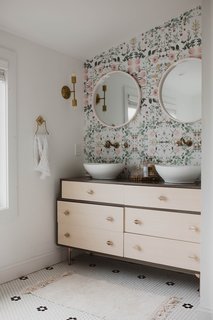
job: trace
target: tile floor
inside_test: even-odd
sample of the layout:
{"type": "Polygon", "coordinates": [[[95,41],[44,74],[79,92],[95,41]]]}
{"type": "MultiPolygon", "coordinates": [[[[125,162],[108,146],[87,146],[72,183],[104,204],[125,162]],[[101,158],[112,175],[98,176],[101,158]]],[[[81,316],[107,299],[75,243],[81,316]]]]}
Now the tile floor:
{"type": "Polygon", "coordinates": [[[103,279],[115,283],[127,286],[131,288],[141,288],[145,291],[163,295],[174,296],[181,298],[181,302],[168,316],[167,320],[195,320],[197,309],[199,302],[199,281],[195,276],[163,270],[146,266],[124,262],[102,257],[87,255],[86,254],[76,257],[70,266],[65,262],[54,265],[28,275],[24,275],[18,279],[0,285],[0,320],[94,320],[101,319],[86,313],[74,311],[69,308],[48,301],[37,297],[31,294],[23,294],[25,288],[32,286],[41,281],[45,281],[49,278],[58,276],[65,272],[73,271],[86,276],[92,275],[99,279],[103,279]]]}

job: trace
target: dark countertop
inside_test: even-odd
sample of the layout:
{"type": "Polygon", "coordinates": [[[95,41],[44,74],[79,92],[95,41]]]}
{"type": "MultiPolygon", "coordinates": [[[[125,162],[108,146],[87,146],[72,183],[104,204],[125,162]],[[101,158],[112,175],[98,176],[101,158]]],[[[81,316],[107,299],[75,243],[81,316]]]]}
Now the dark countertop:
{"type": "Polygon", "coordinates": [[[61,179],[61,181],[71,181],[82,182],[93,183],[112,184],[129,185],[136,186],[140,186],[159,187],[176,188],[195,189],[201,189],[201,183],[200,181],[193,183],[181,183],[177,184],[173,183],[166,183],[162,181],[155,181],[147,182],[143,181],[137,182],[123,179],[109,180],[99,180],[90,178],[86,176],[85,177],[81,177],[69,178],[61,179]]]}

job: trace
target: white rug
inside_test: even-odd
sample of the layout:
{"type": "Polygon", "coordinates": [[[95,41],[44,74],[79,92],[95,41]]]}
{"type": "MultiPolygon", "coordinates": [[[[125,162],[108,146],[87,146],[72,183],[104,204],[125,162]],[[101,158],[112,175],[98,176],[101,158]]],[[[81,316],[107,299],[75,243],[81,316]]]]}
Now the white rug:
{"type": "Polygon", "coordinates": [[[30,288],[25,291],[47,300],[79,311],[88,313],[105,320],[164,320],[172,310],[179,302],[178,298],[153,294],[140,290],[136,290],[120,285],[107,282],[105,280],[95,279],[75,273],[61,278],[56,281],[56,279],[51,279],[42,284],[41,282],[35,288],[30,288]]]}

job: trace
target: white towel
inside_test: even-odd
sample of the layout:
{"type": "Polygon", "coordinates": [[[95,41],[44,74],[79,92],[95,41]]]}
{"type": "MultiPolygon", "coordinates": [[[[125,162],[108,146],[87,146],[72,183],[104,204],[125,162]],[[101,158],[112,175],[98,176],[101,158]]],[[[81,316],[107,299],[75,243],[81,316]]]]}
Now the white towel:
{"type": "Polygon", "coordinates": [[[47,134],[35,134],[34,141],[34,170],[39,172],[41,173],[40,177],[41,179],[45,179],[48,176],[50,176],[50,171],[48,157],[48,145],[47,134]]]}

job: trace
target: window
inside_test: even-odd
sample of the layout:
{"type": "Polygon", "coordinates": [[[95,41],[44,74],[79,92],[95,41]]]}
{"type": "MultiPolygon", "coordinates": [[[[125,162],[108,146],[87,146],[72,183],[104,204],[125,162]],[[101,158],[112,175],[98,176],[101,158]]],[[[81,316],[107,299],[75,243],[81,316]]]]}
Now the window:
{"type": "Polygon", "coordinates": [[[0,210],[4,209],[8,207],[8,165],[7,167],[8,159],[8,139],[7,130],[8,132],[7,123],[8,123],[7,118],[7,79],[6,81],[8,65],[2,61],[0,61],[0,210]]]}
{"type": "Polygon", "coordinates": [[[17,212],[17,161],[16,130],[16,61],[16,57],[14,52],[0,47],[0,218],[4,212],[6,214],[13,214],[17,212]]]}

